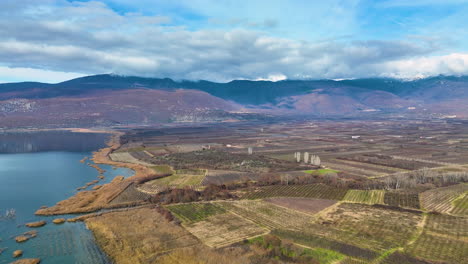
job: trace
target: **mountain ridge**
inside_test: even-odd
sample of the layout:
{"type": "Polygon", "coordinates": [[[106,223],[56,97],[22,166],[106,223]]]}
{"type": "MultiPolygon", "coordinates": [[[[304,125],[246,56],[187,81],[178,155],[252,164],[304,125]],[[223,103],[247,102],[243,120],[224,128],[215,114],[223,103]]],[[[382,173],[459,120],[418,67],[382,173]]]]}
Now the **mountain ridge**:
{"type": "Polygon", "coordinates": [[[358,117],[375,113],[405,116],[442,117],[447,116],[468,117],[468,76],[440,76],[410,81],[405,81],[387,78],[373,78],[349,80],[286,80],[274,82],[270,81],[235,80],[224,83],[205,81],[177,81],[167,78],[151,78],[103,74],[82,77],[55,84],[28,82],[0,84],[0,127],[9,119],[8,125],[14,127],[16,120],[30,120],[21,122],[26,123],[36,120],[61,124],[73,125],[67,120],[76,120],[81,125],[112,124],[139,124],[187,121],[186,122],[231,120],[239,118],[238,113],[261,114],[283,116],[329,116],[358,117]]]}

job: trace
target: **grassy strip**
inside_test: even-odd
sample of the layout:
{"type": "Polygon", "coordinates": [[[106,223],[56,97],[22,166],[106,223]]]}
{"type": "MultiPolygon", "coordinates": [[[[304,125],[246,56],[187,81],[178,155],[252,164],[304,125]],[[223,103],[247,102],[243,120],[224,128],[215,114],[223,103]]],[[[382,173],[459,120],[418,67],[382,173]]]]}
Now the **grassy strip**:
{"type": "Polygon", "coordinates": [[[316,170],[309,170],[303,171],[306,173],[316,175],[323,175],[329,173],[338,173],[341,171],[330,169],[320,169],[316,170]]]}

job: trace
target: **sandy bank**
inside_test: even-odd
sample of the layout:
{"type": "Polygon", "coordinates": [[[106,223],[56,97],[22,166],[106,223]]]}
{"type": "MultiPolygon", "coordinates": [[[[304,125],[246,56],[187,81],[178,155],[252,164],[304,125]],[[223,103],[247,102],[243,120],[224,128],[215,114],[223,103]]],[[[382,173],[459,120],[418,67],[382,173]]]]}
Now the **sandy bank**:
{"type": "Polygon", "coordinates": [[[42,208],[36,211],[36,215],[55,215],[92,212],[106,208],[114,208],[122,206],[130,206],[136,203],[128,204],[110,204],[110,202],[129,186],[133,183],[149,176],[154,175],[154,171],[151,169],[139,164],[132,164],[112,161],[109,157],[109,154],[120,147],[120,136],[124,133],[120,132],[114,132],[109,142],[107,143],[108,147],[100,149],[99,151],[93,153],[92,159],[95,164],[106,164],[118,167],[125,167],[131,169],[135,172],[133,176],[125,179],[122,177],[116,177],[109,183],[103,185],[98,189],[87,191],[82,191],[67,199],[59,202],[54,206],[46,208],[42,208]]]}

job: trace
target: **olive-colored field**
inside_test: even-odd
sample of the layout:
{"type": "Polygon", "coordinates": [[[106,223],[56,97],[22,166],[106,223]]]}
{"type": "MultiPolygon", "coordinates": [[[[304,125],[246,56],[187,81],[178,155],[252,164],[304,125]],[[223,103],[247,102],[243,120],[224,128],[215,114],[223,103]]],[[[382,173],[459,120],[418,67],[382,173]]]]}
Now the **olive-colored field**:
{"type": "Polygon", "coordinates": [[[385,191],[381,190],[349,190],[343,199],[344,201],[351,202],[369,204],[384,204],[384,201],[385,191]]]}
{"type": "Polygon", "coordinates": [[[171,205],[167,206],[168,209],[178,217],[178,218],[186,223],[193,223],[201,221],[205,219],[210,216],[216,215],[217,214],[221,214],[227,212],[222,207],[212,203],[192,203],[188,204],[183,204],[171,205]]]}

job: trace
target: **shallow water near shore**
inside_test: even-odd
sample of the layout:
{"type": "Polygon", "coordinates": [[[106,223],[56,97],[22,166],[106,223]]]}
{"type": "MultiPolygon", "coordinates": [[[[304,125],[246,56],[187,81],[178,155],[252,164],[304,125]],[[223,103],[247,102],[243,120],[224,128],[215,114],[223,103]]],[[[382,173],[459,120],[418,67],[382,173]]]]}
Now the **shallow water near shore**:
{"type": "MultiPolygon", "coordinates": [[[[62,263],[109,263],[109,261],[96,244],[91,232],[81,222],[56,225],[51,222],[56,218],[68,218],[72,216],[53,216],[49,217],[35,216],[34,212],[42,206],[50,206],[75,194],[76,189],[97,178],[98,174],[97,170],[87,165],[88,161],[84,163],[79,162],[85,157],[91,157],[91,151],[81,152],[68,152],[75,149],[68,150],[64,145],[64,151],[11,154],[0,154],[0,215],[5,215],[6,209],[16,209],[16,215],[15,219],[0,219],[0,249],[8,248],[0,256],[0,264],[13,262],[12,254],[14,250],[22,249],[24,258],[40,258],[42,263],[49,264],[62,263]],[[43,227],[34,229],[38,231],[38,236],[23,243],[16,243],[14,237],[33,229],[24,226],[25,223],[46,219],[47,225],[43,227]]],[[[120,175],[127,177],[133,174],[132,170],[125,168],[112,169],[112,166],[99,164],[102,169],[107,170],[104,174],[105,178],[97,184],[102,184],[111,181],[115,176],[120,175]]],[[[104,146],[104,141],[101,146],[96,146],[95,150],[104,146]]]]}

